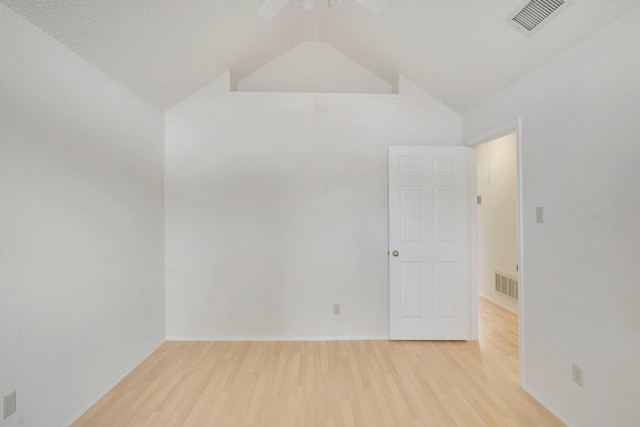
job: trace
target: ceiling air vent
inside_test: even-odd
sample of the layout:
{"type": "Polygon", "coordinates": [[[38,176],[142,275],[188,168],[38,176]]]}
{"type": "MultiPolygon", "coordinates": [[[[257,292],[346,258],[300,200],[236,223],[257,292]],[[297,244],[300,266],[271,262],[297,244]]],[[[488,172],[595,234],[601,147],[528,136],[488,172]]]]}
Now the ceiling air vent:
{"type": "Polygon", "coordinates": [[[571,0],[531,0],[524,3],[508,17],[508,22],[526,35],[532,35],[555,16],[569,4],[571,0]]]}

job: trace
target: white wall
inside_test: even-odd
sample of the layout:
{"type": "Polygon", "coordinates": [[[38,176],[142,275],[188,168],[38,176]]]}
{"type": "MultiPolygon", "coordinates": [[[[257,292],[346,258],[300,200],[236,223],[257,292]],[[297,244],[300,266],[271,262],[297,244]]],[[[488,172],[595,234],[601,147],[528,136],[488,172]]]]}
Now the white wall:
{"type": "Polygon", "coordinates": [[[0,397],[16,389],[18,413],[1,422],[1,426],[55,427],[68,423],[124,373],[164,341],[163,244],[163,114],[0,4],[0,266],[0,397]]]}
{"type": "Polygon", "coordinates": [[[482,203],[477,206],[478,246],[478,290],[480,295],[514,312],[518,312],[518,301],[495,292],[495,273],[499,272],[514,278],[518,277],[517,265],[518,261],[517,218],[517,150],[515,134],[510,134],[478,146],[476,150],[477,168],[477,194],[482,195],[482,203]]]}
{"type": "Polygon", "coordinates": [[[384,93],[388,94],[392,92],[392,86],[361,65],[357,63],[328,44],[320,42],[303,42],[279,56],[252,74],[238,82],[238,91],[283,92],[313,92],[336,93],[384,93]]]}
{"type": "MultiPolygon", "coordinates": [[[[392,145],[460,145],[460,116],[403,79],[400,86],[402,95],[320,95],[317,103],[314,95],[290,94],[246,94],[221,92],[216,81],[166,112],[166,234],[167,334],[175,338],[253,338],[388,337],[388,299],[387,146],[392,145]],[[332,303],[341,303],[342,315],[332,316],[332,303]]],[[[227,74],[220,79],[228,83],[227,74]]]]}
{"type": "Polygon", "coordinates": [[[640,148],[640,56],[636,54],[640,37],[640,8],[630,13],[462,117],[465,140],[471,139],[518,117],[522,117],[522,139],[524,218],[524,312],[520,314],[525,323],[524,386],[575,426],[638,426],[637,404],[640,393],[640,246],[640,199],[638,195],[640,148]],[[573,385],[571,377],[572,362],[584,368],[584,388],[573,385]],[[534,211],[538,205],[545,208],[545,224],[536,224],[534,211]]]}

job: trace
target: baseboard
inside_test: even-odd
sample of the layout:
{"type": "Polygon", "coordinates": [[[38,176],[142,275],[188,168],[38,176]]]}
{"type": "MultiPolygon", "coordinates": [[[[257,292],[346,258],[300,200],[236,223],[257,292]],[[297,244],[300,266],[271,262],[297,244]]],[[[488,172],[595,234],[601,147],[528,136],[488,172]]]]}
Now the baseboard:
{"type": "Polygon", "coordinates": [[[511,308],[505,305],[499,300],[490,296],[486,295],[482,293],[479,293],[479,296],[499,306],[504,309],[517,315],[519,314],[518,311],[511,308]]]}
{"type": "Polygon", "coordinates": [[[165,341],[162,341],[130,367],[126,369],[114,380],[95,398],[89,403],[78,413],[68,422],[63,425],[65,427],[69,427],[101,399],[112,389],[128,375],[145,360],[155,352],[165,341]]]}
{"type": "Polygon", "coordinates": [[[194,341],[213,342],[217,341],[224,342],[246,342],[250,341],[257,342],[279,342],[302,341],[365,341],[390,340],[388,335],[383,336],[315,336],[293,337],[276,337],[254,336],[217,337],[196,337],[174,336],[168,336],[166,341],[194,341]]]}
{"type": "Polygon", "coordinates": [[[523,390],[531,396],[535,400],[562,422],[568,427],[578,427],[565,417],[543,399],[524,384],[522,384],[523,390]]]}

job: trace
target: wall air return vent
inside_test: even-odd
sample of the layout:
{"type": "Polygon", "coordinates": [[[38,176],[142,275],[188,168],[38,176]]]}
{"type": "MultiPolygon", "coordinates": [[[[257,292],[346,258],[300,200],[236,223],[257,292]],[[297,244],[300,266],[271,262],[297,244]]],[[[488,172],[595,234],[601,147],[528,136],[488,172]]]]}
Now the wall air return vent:
{"type": "Polygon", "coordinates": [[[526,35],[532,35],[553,18],[570,3],[570,0],[531,0],[524,3],[511,14],[507,19],[509,23],[526,35]]]}
{"type": "Polygon", "coordinates": [[[515,300],[518,300],[518,282],[517,278],[495,271],[495,292],[497,293],[515,300]]]}

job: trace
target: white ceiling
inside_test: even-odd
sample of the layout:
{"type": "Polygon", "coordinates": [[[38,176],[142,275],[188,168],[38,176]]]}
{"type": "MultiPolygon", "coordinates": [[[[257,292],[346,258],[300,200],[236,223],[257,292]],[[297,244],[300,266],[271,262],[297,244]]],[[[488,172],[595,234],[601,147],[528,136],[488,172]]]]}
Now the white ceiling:
{"type": "MultiPolygon", "coordinates": [[[[371,15],[352,0],[346,0],[332,9],[322,2],[317,12],[317,39],[330,44],[391,84],[402,74],[458,112],[463,113],[640,4],[640,0],[574,0],[572,4],[532,37],[524,36],[506,22],[508,14],[523,3],[518,0],[391,0],[391,4],[382,15],[371,15]]],[[[261,20],[256,13],[264,0],[0,0],[3,3],[142,96],[163,109],[168,108],[225,71],[230,70],[241,80],[274,58],[303,41],[316,40],[315,16],[292,3],[274,20],[261,20]]]]}

